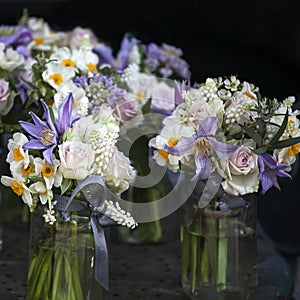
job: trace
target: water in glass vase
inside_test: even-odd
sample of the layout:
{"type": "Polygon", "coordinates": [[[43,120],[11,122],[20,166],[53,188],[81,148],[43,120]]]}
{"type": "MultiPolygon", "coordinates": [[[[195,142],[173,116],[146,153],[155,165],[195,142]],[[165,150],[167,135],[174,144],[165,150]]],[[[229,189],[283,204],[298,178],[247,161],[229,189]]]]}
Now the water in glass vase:
{"type": "Polygon", "coordinates": [[[182,227],[182,284],[185,294],[191,299],[220,300],[231,300],[252,299],[256,287],[258,283],[256,268],[257,260],[257,245],[255,225],[256,221],[255,215],[246,211],[236,211],[231,214],[227,214],[206,210],[200,210],[190,218],[186,219],[182,227]]]}
{"type": "Polygon", "coordinates": [[[99,300],[103,299],[103,287],[95,280],[94,271],[94,239],[91,230],[91,226],[88,217],[70,214],[66,220],[57,215],[57,221],[53,226],[45,224],[41,214],[33,212],[32,214],[30,230],[30,257],[28,275],[27,300],[47,299],[52,300],[56,299],[73,300],[99,300]]]}

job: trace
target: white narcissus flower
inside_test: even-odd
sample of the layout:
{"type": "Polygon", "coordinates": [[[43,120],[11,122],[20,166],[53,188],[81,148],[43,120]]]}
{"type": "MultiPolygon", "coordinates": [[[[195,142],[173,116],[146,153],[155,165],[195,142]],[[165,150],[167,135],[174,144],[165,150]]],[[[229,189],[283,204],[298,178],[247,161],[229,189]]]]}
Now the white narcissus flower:
{"type": "Polygon", "coordinates": [[[59,170],[62,174],[64,178],[74,179],[81,180],[85,179],[88,175],[92,174],[94,170],[94,163],[95,157],[94,152],[91,145],[83,143],[79,141],[67,141],[62,143],[62,144],[58,146],[59,150],[59,154],[61,163],[59,167],[59,170]]]}
{"type": "Polygon", "coordinates": [[[62,47],[53,52],[50,56],[49,60],[52,61],[52,60],[64,67],[75,68],[75,62],[72,51],[67,47],[62,47]]]}
{"type": "Polygon", "coordinates": [[[103,176],[109,188],[116,192],[118,194],[120,194],[129,188],[129,183],[133,181],[136,173],[131,165],[130,160],[121,152],[116,148],[118,147],[113,147],[112,151],[112,156],[107,164],[107,168],[104,172],[103,176]]]}
{"type": "Polygon", "coordinates": [[[52,200],[53,196],[53,191],[48,189],[47,188],[45,184],[46,183],[41,182],[37,182],[29,186],[30,191],[34,194],[38,194],[40,200],[43,205],[47,203],[48,199],[52,200]]]}
{"type": "Polygon", "coordinates": [[[22,167],[26,169],[29,166],[30,160],[29,156],[28,151],[23,149],[23,145],[28,142],[28,138],[23,134],[18,132],[13,134],[13,138],[9,139],[7,147],[9,151],[7,156],[6,163],[7,161],[10,165],[10,170],[13,174],[14,173],[19,169],[22,167]]]}
{"type": "Polygon", "coordinates": [[[258,159],[256,154],[248,147],[244,146],[240,146],[235,152],[233,156],[228,160],[227,159],[225,169],[224,171],[225,175],[225,179],[222,183],[223,189],[227,192],[234,195],[244,195],[244,194],[257,192],[259,187],[259,176],[258,159]]]}
{"type": "Polygon", "coordinates": [[[137,104],[141,106],[144,105],[151,96],[154,89],[158,82],[155,76],[151,76],[147,74],[139,72],[138,66],[134,64],[130,65],[126,68],[122,76],[123,80],[127,85],[128,89],[127,88],[126,100],[132,101],[136,101],[137,104]]]}
{"type": "Polygon", "coordinates": [[[32,197],[30,189],[24,184],[24,178],[18,174],[14,173],[12,173],[13,177],[3,176],[1,178],[1,182],[2,184],[11,188],[15,194],[22,197],[23,202],[29,206],[30,208],[32,205],[32,197]]]}
{"type": "Polygon", "coordinates": [[[168,166],[173,172],[177,172],[179,169],[179,161],[183,162],[187,160],[189,154],[181,155],[183,156],[172,155],[165,150],[165,145],[172,147],[176,145],[180,138],[185,137],[191,137],[194,133],[194,128],[187,126],[183,126],[177,123],[170,123],[170,126],[165,126],[162,130],[160,134],[153,138],[149,141],[149,145],[155,149],[154,152],[153,157],[156,161],[158,165],[163,166],[168,166]]]}
{"type": "Polygon", "coordinates": [[[65,82],[69,81],[75,77],[75,71],[71,68],[62,66],[62,65],[56,62],[50,62],[47,64],[47,68],[42,74],[42,76],[45,82],[49,83],[55,90],[60,90],[60,88],[64,85],[61,85],[65,82]]]}
{"type": "Polygon", "coordinates": [[[58,110],[61,104],[67,95],[71,92],[74,98],[74,106],[72,110],[72,116],[74,116],[78,114],[85,116],[88,114],[88,107],[89,101],[83,89],[78,87],[71,81],[67,81],[67,82],[62,83],[59,90],[55,93],[54,98],[53,109],[55,114],[57,115],[58,110]]]}
{"type": "Polygon", "coordinates": [[[48,190],[51,190],[53,186],[58,187],[61,185],[62,181],[62,175],[58,168],[60,164],[59,160],[54,158],[53,156],[53,160],[54,166],[48,164],[45,160],[38,157],[37,157],[35,158],[34,159],[35,171],[35,175],[38,176],[42,176],[45,182],[46,186],[48,190]]]}
{"type": "Polygon", "coordinates": [[[92,51],[92,47],[91,49],[84,47],[83,47],[78,50],[74,49],[73,52],[73,57],[76,64],[76,67],[82,72],[91,75],[95,72],[99,72],[97,66],[99,61],[99,57],[93,52],[92,51]]]}
{"type": "Polygon", "coordinates": [[[15,69],[24,67],[25,63],[25,61],[24,57],[17,52],[10,48],[8,48],[4,54],[4,55],[0,61],[0,68],[1,68],[10,72],[11,71],[15,70],[15,69]]]}

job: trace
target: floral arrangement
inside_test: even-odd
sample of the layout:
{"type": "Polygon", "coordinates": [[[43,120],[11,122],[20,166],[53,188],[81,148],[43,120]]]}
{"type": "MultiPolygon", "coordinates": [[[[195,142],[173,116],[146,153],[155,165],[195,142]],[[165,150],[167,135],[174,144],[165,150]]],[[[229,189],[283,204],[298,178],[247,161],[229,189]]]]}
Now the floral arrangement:
{"type": "Polygon", "coordinates": [[[177,85],[177,106],[171,115],[163,119],[164,126],[160,134],[150,140],[150,146],[154,148],[154,158],[159,165],[165,165],[174,172],[189,167],[195,174],[195,179],[207,180],[212,172],[218,173],[222,178],[221,184],[226,193],[237,195],[243,195],[260,191],[264,193],[273,186],[279,189],[277,177],[290,177],[291,166],[296,160],[296,156],[299,152],[300,140],[299,120],[297,117],[299,112],[292,109],[295,98],[290,96],[282,101],[261,96],[257,87],[245,81],[241,82],[235,75],[225,78],[207,79],[204,83],[194,87],[190,87],[177,85]]]}
{"type": "Polygon", "coordinates": [[[190,179],[195,183],[189,200],[185,203],[181,237],[182,251],[182,283],[185,293],[192,299],[196,297],[206,298],[207,294],[234,293],[247,296],[257,285],[256,264],[256,210],[255,195],[260,192],[264,194],[273,186],[280,190],[279,177],[291,178],[290,172],[300,150],[299,112],[293,109],[294,97],[289,97],[281,101],[262,96],[258,88],[246,81],[242,82],[235,76],[210,78],[203,83],[192,87],[179,83],[176,88],[176,107],[172,114],[164,119],[162,131],[148,143],[153,150],[153,159],[161,166],[165,166],[175,173],[179,171],[190,175],[190,179]]]}
{"type": "MultiPolygon", "coordinates": [[[[70,195],[77,183],[93,174],[102,176],[105,180],[107,185],[114,193],[119,195],[127,189],[135,174],[129,160],[116,146],[119,130],[119,123],[114,117],[110,108],[104,109],[95,114],[84,117],[80,115],[71,116],[75,102],[71,93],[64,98],[57,112],[56,112],[41,99],[44,110],[43,119],[39,118],[35,113],[31,112],[33,123],[23,121],[19,122],[27,136],[21,132],[14,133],[13,138],[9,140],[8,145],[9,152],[7,157],[12,177],[2,176],[1,181],[4,185],[11,187],[16,194],[22,197],[32,212],[38,204],[47,205],[47,211],[44,216],[46,222],[53,224],[55,220],[55,212],[53,200],[54,193],[70,195]]],[[[135,222],[128,215],[112,214],[111,218],[122,218],[115,220],[121,223],[125,222],[130,227],[135,226],[135,222]]],[[[106,202],[107,206],[112,209],[112,202],[106,202]]]]}

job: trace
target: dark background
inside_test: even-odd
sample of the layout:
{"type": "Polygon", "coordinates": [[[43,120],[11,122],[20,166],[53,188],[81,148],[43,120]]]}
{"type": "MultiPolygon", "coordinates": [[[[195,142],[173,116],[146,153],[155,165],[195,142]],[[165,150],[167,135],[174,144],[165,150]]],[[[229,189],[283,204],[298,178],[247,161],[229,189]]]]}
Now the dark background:
{"type": "MultiPolygon", "coordinates": [[[[124,33],[131,32],[144,43],[154,42],[159,44],[163,42],[174,45],[182,49],[192,71],[192,81],[202,82],[208,77],[236,75],[241,79],[258,85],[263,95],[280,99],[294,95],[297,99],[296,107],[300,107],[300,13],[298,1],[281,1],[277,3],[269,0],[234,0],[218,1],[214,0],[198,1],[185,0],[177,1],[164,0],[156,1],[90,1],[86,0],[76,1],[63,0],[59,1],[32,1],[0,0],[0,24],[15,24],[21,15],[23,8],[27,8],[31,16],[42,17],[56,30],[70,30],[76,26],[91,28],[99,39],[111,45],[116,52],[124,33]]],[[[300,255],[300,203],[299,190],[300,176],[297,167],[294,167],[294,180],[282,180],[282,192],[273,189],[258,201],[258,215],[263,227],[285,254],[295,256],[300,255]]]]}

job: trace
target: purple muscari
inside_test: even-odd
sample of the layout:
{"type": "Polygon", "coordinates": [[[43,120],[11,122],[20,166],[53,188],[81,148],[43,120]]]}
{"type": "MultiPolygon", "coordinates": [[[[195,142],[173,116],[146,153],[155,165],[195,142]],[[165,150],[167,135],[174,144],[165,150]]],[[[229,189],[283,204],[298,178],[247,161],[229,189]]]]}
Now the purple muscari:
{"type": "Polygon", "coordinates": [[[97,54],[99,58],[100,64],[100,65],[104,64],[108,64],[120,70],[124,70],[128,65],[129,61],[129,56],[131,49],[132,51],[133,46],[140,42],[136,39],[132,37],[127,33],[126,33],[122,39],[120,48],[117,54],[116,59],[113,55],[113,51],[112,48],[106,45],[101,45],[94,48],[93,47],[93,52],[97,54]]]}
{"type": "Polygon", "coordinates": [[[6,47],[6,48],[11,46],[26,45],[30,42],[31,42],[33,38],[31,33],[27,28],[20,26],[0,26],[0,43],[4,43],[6,47]]]}
{"type": "Polygon", "coordinates": [[[188,152],[193,146],[196,147],[195,161],[196,171],[196,176],[200,179],[207,179],[211,171],[212,167],[211,162],[209,157],[212,151],[213,150],[217,155],[220,159],[225,160],[230,158],[234,153],[238,147],[237,145],[233,145],[224,143],[216,140],[213,136],[216,134],[218,121],[217,117],[207,117],[200,126],[196,134],[190,137],[182,137],[174,147],[170,147],[167,145],[165,145],[165,150],[173,155],[182,155],[188,152]]]}
{"type": "Polygon", "coordinates": [[[52,157],[53,150],[56,147],[60,137],[65,132],[67,128],[71,127],[74,122],[78,120],[81,116],[77,115],[73,118],[71,117],[72,111],[74,104],[74,99],[71,93],[65,97],[58,111],[58,118],[53,123],[48,106],[43,100],[39,100],[42,104],[44,111],[43,118],[45,121],[41,120],[34,112],[30,112],[34,124],[28,122],[22,121],[18,121],[24,130],[28,133],[30,138],[29,142],[25,143],[24,146],[25,149],[34,150],[43,150],[43,156],[45,160],[53,166],[54,165],[52,157]]]}
{"type": "Polygon", "coordinates": [[[268,153],[258,154],[258,160],[260,172],[259,178],[261,182],[262,188],[262,194],[265,194],[267,190],[274,186],[278,189],[280,190],[280,187],[277,178],[277,176],[282,177],[286,177],[291,178],[291,175],[284,171],[288,166],[289,165],[278,163],[280,162],[276,161],[274,157],[268,153]]]}

